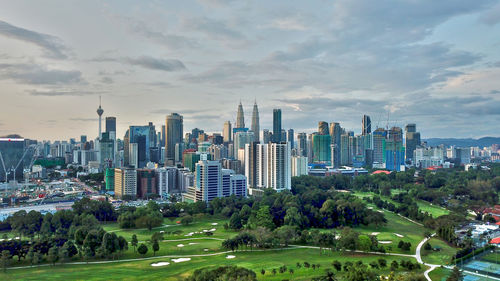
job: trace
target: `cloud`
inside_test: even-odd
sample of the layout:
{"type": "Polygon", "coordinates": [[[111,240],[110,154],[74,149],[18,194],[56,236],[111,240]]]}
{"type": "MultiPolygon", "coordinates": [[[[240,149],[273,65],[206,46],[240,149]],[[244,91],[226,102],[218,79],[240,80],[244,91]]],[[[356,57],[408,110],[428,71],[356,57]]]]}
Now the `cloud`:
{"type": "MultiPolygon", "coordinates": [[[[188,48],[199,48],[201,47],[197,40],[180,35],[172,34],[165,33],[154,30],[147,26],[144,22],[140,21],[135,21],[131,28],[132,31],[156,43],[166,47],[173,50],[180,50],[188,48]]],[[[126,22],[133,21],[132,18],[126,22]]]]}
{"type": "Polygon", "coordinates": [[[166,71],[170,72],[171,71],[185,70],[186,68],[184,64],[180,60],[174,59],[165,59],[155,58],[148,56],[142,56],[137,58],[126,58],[125,61],[132,65],[137,65],[148,69],[166,71]]]}
{"type": "Polygon", "coordinates": [[[42,49],[47,57],[58,59],[63,59],[67,58],[67,48],[62,44],[60,39],[54,36],[49,35],[33,31],[12,25],[4,21],[0,21],[0,34],[6,37],[15,39],[36,45],[42,49]]]}
{"type": "Polygon", "coordinates": [[[147,69],[165,71],[170,72],[175,71],[186,70],[186,68],[182,61],[175,59],[168,59],[156,58],[149,56],[141,56],[136,58],[128,57],[117,58],[109,57],[100,57],[92,59],[92,61],[99,62],[113,62],[124,63],[126,64],[140,66],[147,69]]]}
{"type": "Polygon", "coordinates": [[[71,84],[84,82],[81,71],[73,70],[50,69],[42,65],[34,64],[22,64],[0,64],[0,79],[11,79],[18,82],[28,84],[71,84]]]}
{"type": "Polygon", "coordinates": [[[65,90],[61,91],[51,90],[42,90],[44,91],[36,90],[32,90],[28,91],[28,93],[33,96],[43,96],[47,97],[62,96],[80,96],[95,95],[100,93],[95,92],[91,92],[72,90],[65,90]]]}
{"type": "Polygon", "coordinates": [[[97,122],[98,120],[98,118],[88,118],[76,117],[72,117],[74,118],[69,118],[70,121],[83,122],[97,122]]]}
{"type": "Polygon", "coordinates": [[[209,39],[220,42],[224,43],[230,47],[241,47],[249,43],[248,42],[247,38],[239,31],[231,26],[227,22],[219,20],[211,19],[207,17],[201,17],[197,18],[187,18],[182,20],[182,26],[186,29],[202,33],[206,35],[209,39]]]}
{"type": "Polygon", "coordinates": [[[107,77],[102,77],[100,80],[101,83],[107,84],[111,84],[115,81],[110,77],[105,76],[107,77]]]}
{"type": "Polygon", "coordinates": [[[295,17],[286,17],[282,18],[274,19],[269,25],[269,27],[282,30],[297,31],[304,31],[308,29],[302,19],[295,17]]]}
{"type": "Polygon", "coordinates": [[[495,25],[499,23],[500,21],[500,3],[493,7],[494,8],[489,9],[483,13],[480,17],[480,21],[486,24],[491,25],[495,25]]]}

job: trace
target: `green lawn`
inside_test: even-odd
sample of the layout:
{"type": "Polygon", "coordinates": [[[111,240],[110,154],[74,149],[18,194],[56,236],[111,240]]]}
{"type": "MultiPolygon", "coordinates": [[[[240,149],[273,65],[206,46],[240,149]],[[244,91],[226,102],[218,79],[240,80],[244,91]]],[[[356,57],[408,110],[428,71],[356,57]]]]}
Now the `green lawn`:
{"type": "Polygon", "coordinates": [[[434,281],[445,281],[451,272],[451,270],[445,268],[441,268],[441,267],[435,269],[429,273],[429,277],[434,281]]]}
{"type": "Polygon", "coordinates": [[[422,247],[422,258],[424,262],[432,264],[444,264],[446,265],[450,263],[452,256],[456,253],[458,249],[453,247],[449,245],[445,242],[440,239],[436,238],[431,238],[429,242],[434,247],[438,247],[442,249],[440,251],[426,250],[422,247]]]}
{"type": "Polygon", "coordinates": [[[367,204],[367,206],[373,208],[373,210],[382,212],[387,220],[387,225],[377,227],[372,225],[356,227],[356,230],[369,235],[377,233],[377,237],[378,241],[392,241],[388,244],[381,244],[385,246],[388,252],[402,253],[407,254],[414,254],[418,243],[424,238],[424,234],[427,230],[426,228],[410,221],[394,213],[385,210],[381,210],[372,204],[367,204]],[[397,247],[400,240],[411,243],[411,247],[410,251],[403,251],[397,247]],[[402,235],[404,237],[399,237],[398,235],[402,235]]]}
{"type": "MultiPolygon", "coordinates": [[[[435,218],[440,216],[450,214],[449,210],[446,209],[442,207],[435,205],[423,200],[416,200],[417,204],[421,210],[421,211],[426,212],[430,214],[435,218]]],[[[375,193],[371,192],[354,192],[353,194],[361,198],[370,197],[370,198],[376,195],[375,193]]],[[[389,197],[378,195],[379,197],[385,201],[392,202],[395,206],[399,206],[399,202],[397,202],[389,198],[389,197]]],[[[396,192],[392,191],[392,195],[393,194],[401,193],[401,191],[396,192]]]]}
{"type": "Polygon", "coordinates": [[[492,253],[489,253],[481,257],[481,260],[487,261],[493,263],[500,263],[500,252],[496,252],[492,253]]]}
{"type": "MultiPolygon", "coordinates": [[[[177,263],[173,263],[170,258],[160,258],[152,260],[113,263],[109,264],[75,265],[62,265],[25,269],[10,269],[6,274],[0,273],[1,280],[134,280],[138,278],[142,280],[181,280],[198,268],[219,265],[236,265],[245,267],[253,270],[257,273],[259,280],[308,280],[322,274],[326,268],[331,268],[331,262],[336,259],[343,263],[347,261],[355,262],[361,260],[367,264],[382,257],[375,255],[355,254],[338,252],[327,255],[319,255],[319,250],[309,249],[292,249],[264,252],[236,252],[232,255],[237,256],[233,259],[227,259],[227,254],[209,257],[193,257],[191,261],[177,263]],[[272,270],[284,265],[295,270],[294,274],[287,273],[272,275],[272,270]],[[306,262],[320,264],[320,268],[316,270],[296,267],[297,262],[306,262]],[[152,263],[161,261],[170,262],[170,265],[162,267],[151,267],[152,263]],[[267,274],[261,275],[260,270],[265,269],[267,274]]],[[[394,260],[401,261],[402,259],[410,260],[410,258],[383,256],[389,264],[394,260]]],[[[389,274],[389,268],[376,271],[380,274],[389,274]]],[[[336,276],[341,277],[343,273],[339,272],[336,276]]],[[[423,268],[417,272],[424,272],[423,268]]]]}

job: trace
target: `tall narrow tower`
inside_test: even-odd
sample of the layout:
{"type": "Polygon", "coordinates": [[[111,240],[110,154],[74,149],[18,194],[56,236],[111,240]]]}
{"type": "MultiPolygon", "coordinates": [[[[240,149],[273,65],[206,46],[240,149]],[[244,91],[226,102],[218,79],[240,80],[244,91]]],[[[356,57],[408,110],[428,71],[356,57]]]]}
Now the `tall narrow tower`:
{"type": "Polygon", "coordinates": [[[255,142],[259,142],[260,140],[260,133],[259,114],[258,107],[256,101],[255,101],[253,109],[252,120],[251,130],[254,132],[254,138],[255,142]]]}
{"type": "Polygon", "coordinates": [[[236,128],[245,128],[244,115],[243,108],[241,102],[241,100],[238,107],[237,115],[236,128]]]}
{"type": "Polygon", "coordinates": [[[99,108],[97,109],[97,113],[99,117],[99,132],[98,137],[100,141],[102,134],[102,129],[101,125],[102,117],[104,111],[101,106],[101,95],[99,98],[100,102],[99,100],[99,108]]]}

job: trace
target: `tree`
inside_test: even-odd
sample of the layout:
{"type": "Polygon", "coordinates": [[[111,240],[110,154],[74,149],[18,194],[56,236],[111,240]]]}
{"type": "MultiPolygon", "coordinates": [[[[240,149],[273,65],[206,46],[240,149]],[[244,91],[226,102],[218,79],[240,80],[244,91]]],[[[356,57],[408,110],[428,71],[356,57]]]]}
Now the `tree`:
{"type": "Polygon", "coordinates": [[[256,224],[257,226],[261,226],[269,229],[272,230],[276,227],[272,219],[271,212],[270,214],[269,206],[265,205],[260,207],[256,215],[256,224]]]}
{"type": "Polygon", "coordinates": [[[238,230],[241,229],[242,225],[241,218],[238,212],[234,212],[231,217],[229,223],[229,227],[234,230],[238,230]]]}
{"type": "Polygon", "coordinates": [[[154,240],[153,243],[152,247],[154,254],[155,257],[156,252],[159,251],[160,247],[158,241],[159,240],[154,240]]]}
{"type": "Polygon", "coordinates": [[[283,243],[285,247],[288,247],[289,242],[294,240],[296,236],[296,226],[285,225],[276,229],[274,232],[277,237],[282,245],[283,243]]]}
{"type": "Polygon", "coordinates": [[[42,259],[43,258],[41,253],[37,251],[35,251],[34,254],[33,260],[32,264],[35,264],[36,265],[41,263],[42,259]]]}
{"type": "Polygon", "coordinates": [[[181,224],[186,226],[193,222],[193,217],[190,215],[186,215],[182,217],[181,220],[181,224]]]}
{"type": "Polygon", "coordinates": [[[136,252],[136,248],[138,244],[138,242],[137,235],[135,234],[133,234],[131,242],[131,244],[134,248],[134,253],[136,252]]]}
{"type": "Polygon", "coordinates": [[[463,280],[463,276],[462,273],[458,267],[454,267],[451,274],[450,275],[446,280],[447,281],[459,281],[463,280]]]}
{"type": "Polygon", "coordinates": [[[390,267],[391,271],[394,271],[398,269],[399,267],[399,265],[397,261],[395,260],[394,259],[391,263],[390,267]]]}
{"type": "Polygon", "coordinates": [[[7,269],[7,268],[11,261],[11,256],[10,251],[7,250],[3,250],[1,253],[1,261],[4,272],[5,274],[7,269]]]}
{"type": "Polygon", "coordinates": [[[370,238],[366,235],[359,235],[357,243],[357,248],[360,250],[365,251],[365,252],[370,250],[372,245],[372,242],[370,238]]]}
{"type": "Polygon", "coordinates": [[[374,269],[378,269],[379,268],[379,264],[375,261],[373,261],[369,263],[370,267],[374,269]]]}
{"type": "Polygon", "coordinates": [[[428,242],[424,245],[424,249],[428,251],[432,250],[432,247],[430,243],[428,242]]]}
{"type": "Polygon", "coordinates": [[[54,265],[58,260],[59,258],[58,249],[55,245],[54,247],[51,247],[48,252],[48,261],[54,265]]]}
{"type": "Polygon", "coordinates": [[[138,248],[137,251],[138,249],[139,254],[144,255],[148,252],[148,249],[146,245],[141,243],[138,248]]]}
{"type": "Polygon", "coordinates": [[[314,278],[311,280],[316,281],[335,281],[337,280],[335,276],[334,272],[329,269],[326,269],[325,272],[325,274],[319,277],[314,278]]]}
{"type": "Polygon", "coordinates": [[[388,267],[387,266],[387,260],[383,259],[384,258],[379,258],[378,261],[379,266],[382,268],[388,267]]]}
{"type": "Polygon", "coordinates": [[[162,222],[163,222],[163,218],[159,212],[151,212],[151,213],[141,216],[135,220],[136,227],[140,227],[147,228],[150,232],[154,226],[155,227],[161,226],[162,222]]]}
{"type": "Polygon", "coordinates": [[[58,255],[58,259],[60,260],[61,264],[65,263],[69,260],[69,256],[68,245],[66,245],[67,243],[66,244],[62,246],[64,247],[59,248],[58,255]]]}
{"type": "Polygon", "coordinates": [[[265,275],[266,271],[265,269],[261,269],[260,273],[263,275],[265,275]]]}
{"type": "Polygon", "coordinates": [[[31,267],[32,265],[33,267],[34,261],[35,252],[33,247],[30,247],[30,248],[26,257],[30,263],[31,267]]]}
{"type": "Polygon", "coordinates": [[[335,270],[339,272],[339,270],[340,272],[342,268],[342,264],[338,261],[336,260],[332,262],[332,266],[336,269],[335,270]]]}

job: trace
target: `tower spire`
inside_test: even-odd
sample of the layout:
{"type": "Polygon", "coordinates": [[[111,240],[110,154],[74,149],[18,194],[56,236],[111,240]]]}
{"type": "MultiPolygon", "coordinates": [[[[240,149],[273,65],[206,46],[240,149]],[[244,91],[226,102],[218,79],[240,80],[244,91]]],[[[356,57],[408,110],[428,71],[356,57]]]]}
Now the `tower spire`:
{"type": "Polygon", "coordinates": [[[101,106],[101,96],[99,96],[99,106],[97,110],[97,113],[99,117],[99,132],[98,136],[99,140],[101,139],[102,131],[101,123],[103,112],[104,114],[104,111],[101,106]]]}
{"type": "Polygon", "coordinates": [[[255,99],[254,108],[253,106],[252,120],[251,129],[254,133],[254,141],[258,142],[259,140],[260,142],[260,124],[258,107],[255,99]]]}

